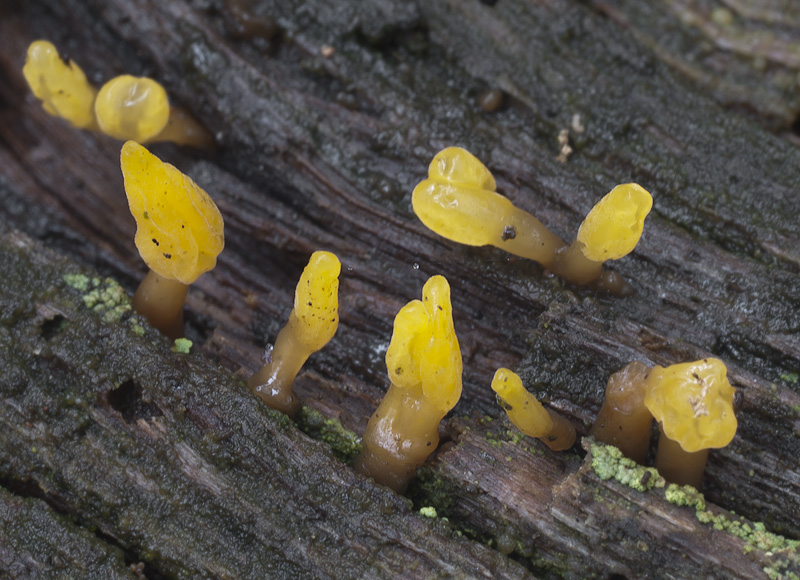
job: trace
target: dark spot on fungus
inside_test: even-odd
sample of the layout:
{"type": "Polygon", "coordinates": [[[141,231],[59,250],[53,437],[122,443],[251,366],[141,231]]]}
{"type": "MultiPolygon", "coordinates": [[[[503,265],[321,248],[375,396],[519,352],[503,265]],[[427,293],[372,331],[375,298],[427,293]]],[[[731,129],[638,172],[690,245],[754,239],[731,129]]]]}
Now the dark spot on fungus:
{"type": "Polygon", "coordinates": [[[496,399],[498,404],[506,411],[510,411],[514,408],[503,399],[499,396],[497,396],[496,399]]]}
{"type": "Polygon", "coordinates": [[[156,238],[153,238],[152,241],[156,246],[159,246],[160,245],[156,238]]]}
{"type": "Polygon", "coordinates": [[[172,254],[166,253],[163,254],[163,255],[166,259],[170,259],[172,258],[172,254]]]}
{"type": "Polygon", "coordinates": [[[517,234],[515,226],[511,225],[507,225],[504,229],[501,238],[504,241],[511,239],[515,239],[517,234]]]}
{"type": "Polygon", "coordinates": [[[404,374],[403,373],[403,368],[401,367],[397,367],[395,371],[395,374],[400,375],[404,374]]]}

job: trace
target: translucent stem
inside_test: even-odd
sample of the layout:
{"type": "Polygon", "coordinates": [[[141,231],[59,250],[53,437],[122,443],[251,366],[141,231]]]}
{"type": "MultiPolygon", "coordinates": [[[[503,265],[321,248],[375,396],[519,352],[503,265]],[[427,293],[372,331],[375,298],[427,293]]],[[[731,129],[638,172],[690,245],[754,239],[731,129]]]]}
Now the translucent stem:
{"type": "Polygon", "coordinates": [[[624,455],[640,464],[644,462],[649,447],[653,418],[651,413],[644,404],[644,400],[646,385],[645,381],[649,367],[635,360],[609,378],[604,401],[590,433],[599,441],[615,446],[621,450],[624,455]]]}
{"type": "MultiPolygon", "coordinates": [[[[532,215],[509,204],[505,212],[497,212],[494,235],[490,239],[490,244],[518,256],[534,260],[549,269],[557,258],[557,252],[567,245],[560,238],[551,232],[536,218],[532,215]]],[[[486,219],[492,219],[491,215],[486,219]]]]}
{"type": "Polygon", "coordinates": [[[576,432],[574,426],[569,420],[554,412],[548,409],[547,411],[552,421],[552,426],[548,433],[540,438],[548,447],[554,451],[560,451],[568,449],[574,444],[576,437],[576,432]]]}
{"type": "Polygon", "coordinates": [[[708,449],[704,449],[697,452],[687,452],[676,442],[668,438],[661,429],[656,459],[656,467],[661,475],[669,482],[681,485],[690,485],[699,490],[702,488],[703,477],[708,455],[708,449]]]}
{"type": "Polygon", "coordinates": [[[264,366],[248,380],[248,386],[256,394],[269,406],[285,413],[290,416],[294,416],[299,409],[299,401],[293,392],[293,385],[297,375],[304,364],[313,351],[301,341],[297,328],[297,318],[292,315],[289,322],[279,333],[273,349],[271,362],[264,366]]]}
{"type": "Polygon", "coordinates": [[[207,151],[212,151],[216,146],[216,142],[212,134],[187,111],[178,107],[171,107],[167,124],[159,134],[151,138],[146,142],[172,142],[182,146],[186,145],[207,151]]]}
{"type": "Polygon", "coordinates": [[[582,242],[575,241],[572,245],[567,248],[563,248],[556,256],[550,268],[554,273],[564,279],[579,285],[587,285],[595,281],[600,278],[602,271],[602,262],[596,262],[586,258],[581,250],[582,242]]]}
{"type": "Polygon", "coordinates": [[[420,389],[404,389],[391,385],[376,412],[371,417],[363,437],[364,448],[353,464],[355,470],[400,493],[404,492],[411,478],[417,469],[437,447],[439,442],[438,427],[445,413],[424,401],[420,389]]]}
{"type": "Polygon", "coordinates": [[[133,297],[132,304],[135,310],[146,318],[152,326],[171,339],[184,337],[183,308],[188,289],[188,285],[178,281],[165,278],[150,270],[139,286],[133,297]]]}

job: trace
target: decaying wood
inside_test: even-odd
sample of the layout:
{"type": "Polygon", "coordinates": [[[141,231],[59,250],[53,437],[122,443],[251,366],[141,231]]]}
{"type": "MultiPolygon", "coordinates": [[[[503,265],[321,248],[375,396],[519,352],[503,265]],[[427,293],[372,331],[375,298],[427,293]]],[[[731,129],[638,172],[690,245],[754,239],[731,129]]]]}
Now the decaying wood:
{"type": "MultiPolygon", "coordinates": [[[[712,454],[705,489],[708,500],[795,539],[800,537],[799,417],[800,281],[800,155],[790,137],[798,98],[787,86],[800,70],[800,11],[777,2],[611,1],[387,2],[40,2],[14,7],[1,4],[0,216],[6,225],[133,289],[144,270],[135,248],[118,166],[119,143],[49,118],[29,95],[19,72],[28,42],[49,37],[98,83],[122,72],[154,76],[216,135],[220,150],[208,155],[161,144],[153,150],[198,181],[217,201],[226,221],[226,246],[217,268],[195,284],[188,298],[189,337],[209,362],[182,358],[131,333],[128,320],[107,323],[40,285],[69,293],[56,270],[73,266],[45,252],[31,293],[6,282],[3,295],[5,428],[0,432],[1,482],[17,494],[41,496],[78,526],[94,527],[155,578],[192,575],[241,577],[245,546],[264,558],[247,573],[288,577],[387,577],[406,566],[420,577],[532,573],[640,577],[754,577],[776,563],[761,551],[742,555],[744,542],[698,522],[690,510],[600,479],[577,456],[523,453],[507,443],[488,445],[482,416],[499,416],[488,383],[497,366],[518,367],[529,389],[587,429],[599,406],[606,378],[632,359],[658,365],[718,355],[743,394],[739,431],[731,447],[712,454]],[[294,282],[314,249],[332,250],[342,259],[340,330],[329,346],[310,360],[297,385],[305,403],[359,434],[387,385],[383,359],[394,315],[434,273],[449,279],[464,360],[464,395],[449,431],[455,442],[443,447],[415,492],[420,505],[435,504],[455,529],[511,554],[510,559],[411,514],[406,503],[352,474],[322,447],[262,409],[230,375],[251,373],[289,313],[294,282]],[[563,237],[571,239],[587,209],[616,183],[636,180],[654,194],[654,208],[636,253],[611,266],[633,283],[637,295],[622,300],[564,284],[537,266],[490,249],[456,246],[425,229],[410,211],[410,192],[438,148],[454,144],[469,148],[494,171],[500,190],[563,237]],[[106,398],[134,374],[151,412],[128,421],[106,398]],[[477,102],[488,88],[505,92],[505,106],[488,113],[477,102]],[[51,319],[74,321],[74,329],[43,338],[41,324],[51,319]],[[163,489],[162,504],[129,511],[149,489],[163,489]],[[61,384],[85,402],[74,411],[57,393],[61,384]],[[559,137],[566,128],[572,153],[559,159],[559,137]],[[193,394],[190,406],[167,387],[183,385],[193,394]],[[351,488],[359,495],[340,504],[327,499],[351,488]],[[224,497],[213,478],[227,479],[235,497],[224,497]],[[48,399],[49,414],[30,406],[37,397],[48,399]],[[41,384],[30,400],[20,385],[41,384]],[[656,530],[681,528],[678,540],[656,530]],[[199,517],[212,496],[209,519],[199,517]],[[721,558],[725,546],[738,557],[721,558]]],[[[35,244],[8,251],[21,261],[35,244]]]]}

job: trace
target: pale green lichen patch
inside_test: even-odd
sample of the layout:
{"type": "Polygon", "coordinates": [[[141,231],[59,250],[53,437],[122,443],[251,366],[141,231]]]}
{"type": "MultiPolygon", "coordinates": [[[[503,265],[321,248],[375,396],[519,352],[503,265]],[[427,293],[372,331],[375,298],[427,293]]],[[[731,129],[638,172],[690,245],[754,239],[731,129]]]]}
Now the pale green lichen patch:
{"type": "Polygon", "coordinates": [[[744,552],[748,553],[754,550],[764,551],[766,555],[776,559],[762,570],[773,580],[800,580],[794,572],[787,570],[789,566],[796,567],[800,562],[797,553],[800,541],[792,540],[766,530],[766,526],[760,522],[750,522],[742,518],[738,518],[726,512],[714,513],[706,509],[705,497],[693,487],[670,484],[665,491],[665,499],[676,505],[695,508],[697,518],[701,523],[711,525],[718,531],[724,531],[744,541],[744,552]]]}
{"type": "Polygon", "coordinates": [[[665,481],[655,468],[641,466],[634,461],[624,456],[619,449],[613,446],[593,443],[589,446],[592,457],[591,467],[601,480],[613,479],[638,491],[646,491],[656,487],[664,487],[665,481]]]}
{"type": "Polygon", "coordinates": [[[143,327],[136,316],[130,318],[128,322],[131,329],[135,335],[140,337],[145,335],[145,330],[144,325],[143,327]]]}
{"type": "Polygon", "coordinates": [[[191,348],[193,344],[191,340],[184,338],[175,339],[172,351],[177,353],[184,354],[189,354],[191,348]]]}
{"type": "Polygon", "coordinates": [[[704,511],[706,506],[703,494],[698,491],[693,487],[688,485],[680,486],[676,484],[669,484],[665,491],[665,498],[671,503],[681,506],[688,506],[692,507],[698,512],[704,511]]]}
{"type": "Polygon", "coordinates": [[[422,515],[429,518],[437,518],[437,513],[436,508],[432,506],[425,506],[420,509],[419,512],[422,515]]]}
{"type": "Polygon", "coordinates": [[[337,458],[346,463],[350,462],[362,451],[362,440],[357,434],[344,428],[338,419],[327,417],[318,411],[304,405],[301,410],[298,422],[301,429],[313,438],[323,441],[329,445],[337,458]]]}
{"type": "Polygon", "coordinates": [[[72,288],[84,293],[82,299],[85,306],[97,314],[102,315],[103,322],[110,323],[118,322],[127,313],[131,310],[130,300],[126,292],[115,280],[108,278],[102,280],[98,278],[91,278],[81,275],[72,275],[68,274],[64,276],[64,281],[72,288]]]}
{"type": "Polygon", "coordinates": [[[89,290],[90,282],[90,277],[80,274],[65,274],[63,277],[64,281],[72,288],[81,292],[86,292],[89,290]]]}

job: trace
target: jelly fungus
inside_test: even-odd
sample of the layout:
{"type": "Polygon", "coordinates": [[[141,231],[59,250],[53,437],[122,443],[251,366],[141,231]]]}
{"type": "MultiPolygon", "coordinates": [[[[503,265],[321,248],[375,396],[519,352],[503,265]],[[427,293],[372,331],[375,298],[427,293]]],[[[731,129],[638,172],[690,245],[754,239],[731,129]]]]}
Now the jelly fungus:
{"type": "Polygon", "coordinates": [[[601,271],[603,259],[620,259],[634,248],[641,234],[644,220],[652,205],[652,198],[648,192],[636,184],[625,184],[616,187],[591,210],[580,229],[577,240],[570,247],[532,215],[516,207],[505,197],[497,193],[495,179],[486,167],[468,151],[456,146],[439,151],[429,166],[428,178],[417,184],[412,195],[413,209],[424,225],[445,238],[464,244],[476,246],[492,245],[515,255],[534,260],[565,279],[578,284],[594,284],[616,293],[625,293],[629,288],[619,276],[601,271]]]}
{"type": "MultiPolygon", "coordinates": [[[[607,260],[617,260],[629,254],[637,245],[642,233],[644,221],[652,207],[652,197],[644,188],[634,183],[617,185],[591,209],[580,226],[575,242],[567,249],[561,251],[557,263],[553,267],[554,272],[568,280],[580,284],[588,284],[601,279],[603,262],[607,260]]],[[[605,282],[613,293],[621,291],[623,280],[607,276],[605,282]]]]}
{"type": "Polygon", "coordinates": [[[603,403],[590,433],[597,440],[617,447],[627,457],[641,464],[645,461],[649,446],[653,421],[653,417],[644,403],[646,385],[645,380],[650,368],[635,360],[609,378],[603,403]]]}
{"type": "Polygon", "coordinates": [[[95,112],[100,129],[107,135],[122,140],[134,140],[144,144],[163,131],[168,122],[170,107],[166,91],[159,83],[151,79],[123,75],[110,80],[100,89],[95,102],[95,112]]]}
{"type": "Polygon", "coordinates": [[[496,371],[491,385],[497,396],[498,402],[505,411],[513,424],[522,432],[531,437],[538,438],[554,451],[560,451],[572,447],[576,438],[576,432],[574,426],[565,418],[550,410],[545,409],[534,396],[525,389],[519,376],[511,370],[505,368],[501,368],[496,371]]]}
{"type": "Polygon", "coordinates": [[[701,488],[709,448],[720,448],[728,445],[735,435],[737,422],[733,406],[735,391],[727,379],[727,370],[723,362],[712,357],[698,361],[665,367],[655,366],[648,375],[644,403],[658,422],[661,432],[659,439],[656,461],[656,467],[664,478],[673,483],[701,488]]]}
{"type": "Polygon", "coordinates": [[[223,219],[217,207],[205,191],[172,165],[163,162],[134,141],[128,141],[122,147],[120,160],[130,210],[137,224],[135,243],[140,254],[150,270],[134,295],[133,305],[152,325],[170,338],[183,337],[183,306],[188,286],[204,273],[215,268],[217,257],[224,247],[223,219]]]}
{"type": "Polygon", "coordinates": [[[323,348],[333,338],[338,326],[338,279],[341,269],[340,260],[330,252],[318,251],[313,253],[297,284],[294,303],[288,322],[278,334],[271,356],[271,360],[248,380],[248,386],[271,407],[292,416],[299,410],[299,402],[293,391],[293,383],[301,368],[311,354],[323,348]]]}
{"type": "Polygon", "coordinates": [[[532,215],[515,207],[507,198],[497,193],[495,179],[486,167],[468,151],[457,147],[449,147],[438,153],[429,166],[428,178],[417,184],[412,195],[412,203],[415,213],[426,226],[438,234],[450,240],[473,246],[492,245],[516,255],[534,260],[546,266],[552,264],[556,250],[566,245],[563,241],[549,231],[532,215]]]}
{"type": "Polygon", "coordinates": [[[121,140],[133,140],[143,143],[148,142],[167,141],[208,150],[215,148],[214,139],[208,131],[184,109],[170,106],[165,89],[155,80],[124,75],[115,78],[105,84],[99,91],[89,83],[80,67],[71,61],[62,59],[53,44],[39,39],[30,45],[23,73],[35,96],[41,100],[44,108],[50,114],[64,118],[75,127],[97,131],[121,140]]]}
{"type": "Polygon", "coordinates": [[[445,415],[459,400],[462,388],[462,360],[453,323],[449,286],[445,278],[437,275],[430,278],[423,287],[422,301],[413,300],[401,309],[395,318],[393,335],[386,354],[386,362],[391,385],[379,406],[370,419],[363,437],[364,449],[354,462],[354,469],[399,492],[403,492],[417,469],[436,448],[439,442],[438,427],[445,415]]]}
{"type": "Polygon", "coordinates": [[[61,117],[77,128],[90,129],[97,129],[94,113],[94,103],[97,91],[88,81],[80,67],[69,59],[62,59],[54,45],[47,41],[37,40],[29,46],[23,74],[33,93],[42,103],[43,108],[51,115],[61,117]]]}

